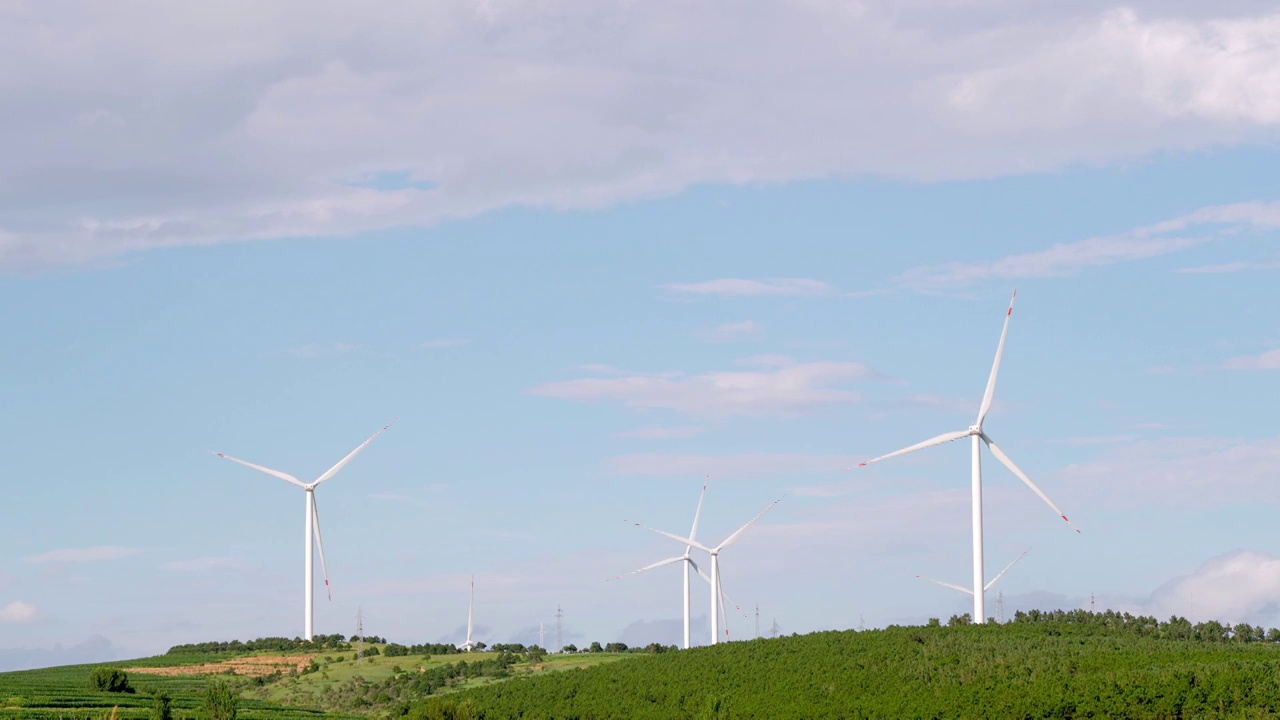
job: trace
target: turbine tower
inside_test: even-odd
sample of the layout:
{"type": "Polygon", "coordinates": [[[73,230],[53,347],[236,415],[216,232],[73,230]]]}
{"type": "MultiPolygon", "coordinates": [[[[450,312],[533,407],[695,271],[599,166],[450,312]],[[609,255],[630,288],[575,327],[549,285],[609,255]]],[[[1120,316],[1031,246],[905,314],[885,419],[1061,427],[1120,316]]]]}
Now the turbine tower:
{"type": "Polygon", "coordinates": [[[473,634],[473,620],[474,598],[474,575],[472,575],[470,582],[470,595],[466,636],[465,643],[459,648],[464,651],[469,652],[474,649],[473,634]]]}
{"type": "Polygon", "coordinates": [[[1077,532],[1066,516],[999,447],[984,431],[983,422],[991,406],[1004,345],[1016,295],[1015,290],[1007,312],[992,368],[975,423],[965,430],[947,433],[885,455],[860,463],[859,468],[876,462],[967,437],[971,438],[971,492],[972,514],[974,622],[980,624],[985,622],[984,594],[983,537],[981,475],[981,447],[984,442],[994,457],[1010,470],[1077,532]]]}
{"type": "Polygon", "coordinates": [[[310,483],[304,483],[292,475],[244,461],[218,452],[213,453],[220,457],[272,476],[304,489],[306,505],[304,571],[305,580],[304,603],[304,639],[310,641],[313,637],[313,624],[314,560],[315,548],[318,548],[326,590],[331,601],[331,596],[323,552],[323,548],[314,493],[316,487],[334,476],[374,439],[392,424],[388,423],[327,471],[310,483]]]}
{"type": "MultiPolygon", "coordinates": [[[[720,630],[719,626],[720,614],[724,612],[725,595],[722,589],[719,568],[719,553],[737,540],[747,529],[782,500],[785,495],[772,503],[715,547],[709,547],[695,540],[652,528],[645,528],[681,543],[709,553],[711,558],[710,579],[712,587],[711,598],[711,644],[718,644],[720,630]]],[[[638,523],[634,523],[639,527],[646,527],[638,523]]]]}
{"type": "MultiPolygon", "coordinates": [[[[690,568],[702,575],[701,569],[691,557],[692,545],[686,545],[683,555],[665,559],[626,574],[617,576],[609,580],[617,580],[627,576],[640,573],[675,563],[683,563],[683,631],[684,648],[688,650],[691,646],[691,608],[690,585],[690,568]]],[[[689,538],[696,538],[702,506],[707,488],[707,482],[705,479],[696,509],[689,538]]]]}
{"type": "MultiPolygon", "coordinates": [[[[983,592],[988,591],[993,588],[1006,573],[1029,552],[1029,548],[1025,550],[1002,570],[989,582],[983,588],[983,592]]],[[[917,579],[923,580],[969,595],[973,595],[974,591],[966,587],[917,575],[917,579]]],[[[999,612],[996,617],[999,621],[999,612]]]]}

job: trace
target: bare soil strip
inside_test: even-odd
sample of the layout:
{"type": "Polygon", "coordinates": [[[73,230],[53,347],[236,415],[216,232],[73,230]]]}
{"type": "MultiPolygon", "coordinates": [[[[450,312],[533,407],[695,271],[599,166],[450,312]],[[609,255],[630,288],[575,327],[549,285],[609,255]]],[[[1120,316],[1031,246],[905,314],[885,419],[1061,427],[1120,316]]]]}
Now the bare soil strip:
{"type": "Polygon", "coordinates": [[[269,655],[244,657],[213,663],[205,663],[197,665],[166,667],[147,667],[125,668],[125,672],[132,673],[165,676],[220,674],[232,673],[236,675],[256,677],[269,675],[278,671],[286,674],[292,669],[301,670],[309,666],[316,653],[306,655],[269,655]]]}

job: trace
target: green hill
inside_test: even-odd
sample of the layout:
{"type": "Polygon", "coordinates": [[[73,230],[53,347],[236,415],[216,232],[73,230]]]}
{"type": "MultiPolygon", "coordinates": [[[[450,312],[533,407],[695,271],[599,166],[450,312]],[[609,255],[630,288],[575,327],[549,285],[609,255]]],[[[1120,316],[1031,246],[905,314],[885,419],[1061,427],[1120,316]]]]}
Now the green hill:
{"type": "Polygon", "coordinates": [[[408,711],[409,720],[462,718],[546,720],[718,718],[1196,718],[1272,718],[1280,715],[1280,634],[1245,625],[1229,628],[1212,622],[1194,626],[1182,619],[1161,623],[1145,618],[1079,612],[1024,615],[1008,625],[903,627],[863,632],[828,632],[768,640],[762,639],[650,656],[623,663],[503,683],[417,703],[408,711]]]}

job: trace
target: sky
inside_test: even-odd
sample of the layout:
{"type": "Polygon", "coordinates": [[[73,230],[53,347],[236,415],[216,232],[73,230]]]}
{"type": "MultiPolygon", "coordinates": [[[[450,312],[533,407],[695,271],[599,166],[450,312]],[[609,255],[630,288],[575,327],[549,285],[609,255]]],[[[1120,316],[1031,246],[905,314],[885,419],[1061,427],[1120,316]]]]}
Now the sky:
{"type": "MultiPolygon", "coordinates": [[[[1011,0],[674,2],[209,3],[0,2],[0,299],[7,352],[0,354],[0,437],[7,499],[0,506],[0,669],[155,654],[179,643],[302,634],[303,491],[210,454],[219,451],[311,481],[391,420],[393,424],[316,494],[333,599],[317,579],[316,632],[353,634],[359,609],[367,632],[405,643],[463,640],[469,579],[475,575],[477,640],[551,643],[560,607],[563,642],[679,642],[682,588],[677,566],[609,580],[683,549],[634,523],[687,534],[704,480],[708,483],[699,539],[717,543],[781,497],[721,558],[732,640],[778,625],[783,633],[915,623],[969,611],[970,598],[918,579],[971,580],[968,447],[959,442],[850,471],[859,462],[974,422],[1012,291],[1018,292],[987,432],[1083,532],[1076,534],[988,453],[983,458],[987,576],[1030,549],[999,584],[1006,610],[1085,607],[1280,626],[1280,547],[1272,530],[1280,493],[1280,242],[1280,6],[1255,2],[1016,3],[1011,0]]],[[[708,642],[709,588],[694,579],[695,643],[708,642]]]]}

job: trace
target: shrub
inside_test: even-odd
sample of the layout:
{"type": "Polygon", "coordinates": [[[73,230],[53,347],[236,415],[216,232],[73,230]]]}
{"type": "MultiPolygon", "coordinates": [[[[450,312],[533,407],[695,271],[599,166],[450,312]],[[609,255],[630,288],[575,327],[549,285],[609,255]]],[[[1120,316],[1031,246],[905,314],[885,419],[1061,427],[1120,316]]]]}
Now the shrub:
{"type": "Polygon", "coordinates": [[[151,714],[152,720],[172,720],[171,702],[172,698],[166,693],[162,691],[158,691],[153,694],[151,714]]]}
{"type": "Polygon", "coordinates": [[[135,691],[129,686],[127,674],[118,668],[100,668],[93,669],[89,678],[89,690],[102,692],[131,693],[135,691]]]}
{"type": "Polygon", "coordinates": [[[217,680],[208,684],[202,706],[202,716],[208,720],[235,720],[237,713],[238,698],[225,681],[217,680]]]}

